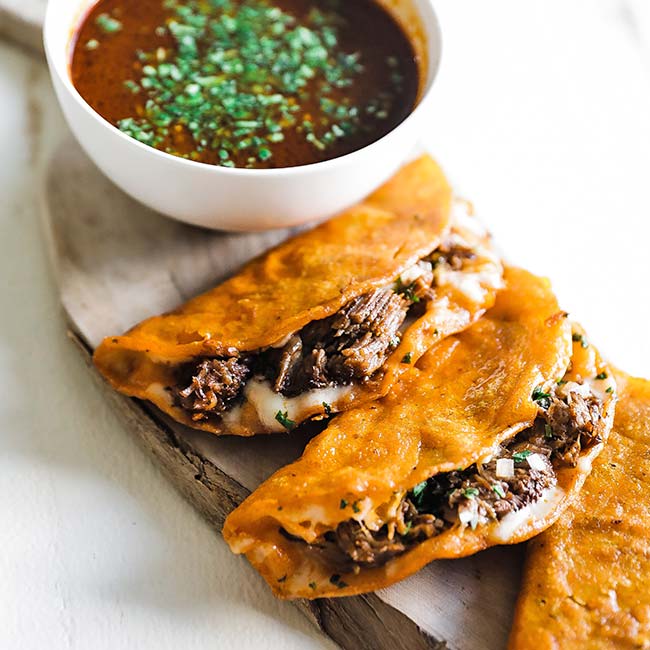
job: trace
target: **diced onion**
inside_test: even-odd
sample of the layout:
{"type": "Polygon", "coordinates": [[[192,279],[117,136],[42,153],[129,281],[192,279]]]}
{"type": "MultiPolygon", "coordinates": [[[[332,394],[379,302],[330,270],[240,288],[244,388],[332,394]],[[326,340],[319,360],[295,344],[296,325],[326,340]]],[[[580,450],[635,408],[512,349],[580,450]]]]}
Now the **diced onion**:
{"type": "Polygon", "coordinates": [[[459,519],[462,524],[468,524],[472,522],[477,516],[475,512],[474,513],[472,509],[469,508],[460,510],[458,515],[459,519]]]}
{"type": "Polygon", "coordinates": [[[509,458],[501,458],[496,460],[496,476],[500,478],[509,478],[514,476],[514,463],[513,459],[509,458]]]}
{"type": "Polygon", "coordinates": [[[472,520],[473,514],[469,509],[464,509],[459,511],[459,518],[460,522],[465,524],[472,520]]]}
{"type": "Polygon", "coordinates": [[[409,285],[425,274],[430,273],[432,269],[431,263],[420,261],[403,272],[399,279],[403,285],[409,285]]]}
{"type": "Polygon", "coordinates": [[[473,509],[467,509],[459,512],[459,519],[463,525],[469,525],[474,531],[479,523],[479,516],[478,512],[473,509]]]}
{"type": "Polygon", "coordinates": [[[547,467],[544,458],[540,454],[534,453],[527,456],[526,460],[530,468],[534,470],[540,471],[544,471],[547,467]]]}

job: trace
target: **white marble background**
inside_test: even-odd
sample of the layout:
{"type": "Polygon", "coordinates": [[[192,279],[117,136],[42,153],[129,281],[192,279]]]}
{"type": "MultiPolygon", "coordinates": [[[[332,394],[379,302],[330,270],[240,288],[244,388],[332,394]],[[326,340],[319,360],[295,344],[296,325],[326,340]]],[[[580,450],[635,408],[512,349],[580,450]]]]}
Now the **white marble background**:
{"type": "MultiPolygon", "coordinates": [[[[273,649],[330,647],[291,606],[274,600],[244,561],[231,555],[222,541],[171,488],[110,413],[67,340],[40,232],[38,199],[41,170],[64,128],[42,61],[20,49],[0,41],[0,471],[0,647],[10,649],[122,649],[131,647],[273,649]]],[[[474,201],[510,260],[550,276],[566,308],[582,322],[613,363],[633,373],[650,377],[650,2],[642,0],[437,0],[444,36],[444,60],[425,140],[460,190],[474,201]]],[[[23,7],[23,0],[2,0],[23,7]]]]}

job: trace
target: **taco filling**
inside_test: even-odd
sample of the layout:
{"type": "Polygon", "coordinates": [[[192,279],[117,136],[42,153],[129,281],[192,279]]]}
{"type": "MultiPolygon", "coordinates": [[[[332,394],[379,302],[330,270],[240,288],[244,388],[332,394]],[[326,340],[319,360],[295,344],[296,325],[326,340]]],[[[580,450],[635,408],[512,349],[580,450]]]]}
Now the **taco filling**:
{"type": "MultiPolygon", "coordinates": [[[[343,522],[308,547],[340,573],[357,572],[361,569],[380,566],[417,545],[453,527],[475,527],[498,521],[542,499],[557,483],[555,470],[563,466],[576,467],[581,452],[601,443],[603,403],[599,388],[592,388],[591,383],[561,382],[549,393],[537,388],[532,395],[538,406],[538,414],[532,427],[526,429],[498,449],[492,457],[465,469],[436,475],[417,485],[399,500],[393,516],[379,527],[352,519],[343,522]]],[[[298,537],[288,536],[298,542],[298,537]]]]}
{"type": "MultiPolygon", "coordinates": [[[[241,354],[235,349],[229,357],[205,358],[180,366],[176,374],[177,385],[170,388],[175,405],[183,409],[193,421],[198,422],[217,416],[226,417],[244,400],[254,404],[262,422],[269,428],[277,430],[292,428],[294,414],[299,421],[300,411],[313,404],[331,403],[341,399],[352,384],[362,384],[380,374],[388,356],[399,346],[403,333],[414,320],[425,313],[439,286],[454,284],[471,298],[488,287],[499,288],[501,281],[501,269],[494,256],[473,233],[456,226],[437,249],[398,277],[391,286],[379,288],[352,299],[337,312],[325,319],[313,321],[272,347],[241,354]]],[[[468,214],[457,215],[457,221],[471,220],[468,214]]],[[[402,362],[410,363],[407,355],[402,362]]]]}

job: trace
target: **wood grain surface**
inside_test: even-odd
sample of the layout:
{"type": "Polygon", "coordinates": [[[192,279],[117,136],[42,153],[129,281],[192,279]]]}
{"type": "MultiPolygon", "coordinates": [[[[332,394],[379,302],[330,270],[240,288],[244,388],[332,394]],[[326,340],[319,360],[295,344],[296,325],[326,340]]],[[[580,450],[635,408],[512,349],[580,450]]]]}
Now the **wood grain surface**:
{"type": "MultiPolygon", "coordinates": [[[[71,138],[62,144],[51,162],[43,190],[44,224],[62,301],[77,348],[88,361],[91,374],[104,385],[89,360],[92,350],[104,336],[120,332],[146,317],[169,309],[234,272],[244,261],[287,236],[286,230],[259,234],[225,234],[196,229],[165,219],[133,201],[102,176],[71,138]]],[[[464,560],[434,563],[418,575],[377,594],[351,598],[295,603],[319,628],[346,649],[411,649],[448,647],[460,650],[496,650],[505,644],[519,581],[521,554],[517,548],[498,549],[464,560]]],[[[131,432],[187,499],[218,532],[227,513],[275,469],[300,455],[306,440],[298,436],[282,435],[246,439],[216,436],[177,424],[149,405],[114,393],[106,384],[106,396],[131,432]]]]}

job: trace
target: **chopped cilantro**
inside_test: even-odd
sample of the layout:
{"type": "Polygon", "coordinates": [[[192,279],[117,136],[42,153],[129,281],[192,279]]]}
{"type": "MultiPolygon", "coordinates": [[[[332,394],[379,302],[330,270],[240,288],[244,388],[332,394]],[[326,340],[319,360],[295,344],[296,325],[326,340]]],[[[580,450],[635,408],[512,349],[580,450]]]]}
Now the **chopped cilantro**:
{"type": "Polygon", "coordinates": [[[405,529],[403,533],[402,532],[402,536],[404,536],[408,535],[412,527],[412,521],[409,521],[407,524],[405,529]]]}
{"type": "Polygon", "coordinates": [[[470,499],[475,497],[479,495],[479,490],[476,488],[472,487],[468,487],[463,490],[463,496],[466,498],[470,499]]]}
{"type": "Polygon", "coordinates": [[[330,582],[335,585],[339,588],[343,588],[349,586],[342,579],[341,581],[341,576],[338,574],[333,574],[330,578],[330,582]]]}
{"type": "Polygon", "coordinates": [[[346,508],[348,504],[347,500],[343,499],[341,499],[340,502],[340,509],[344,509],[346,508]]]}
{"type": "Polygon", "coordinates": [[[124,86],[128,89],[134,94],[136,94],[141,91],[140,90],[140,86],[132,80],[127,80],[124,82],[124,86]]]}
{"type": "Polygon", "coordinates": [[[421,300],[415,293],[415,282],[405,285],[399,276],[396,281],[394,291],[399,294],[402,295],[413,303],[417,303],[421,300]]]}
{"type": "Polygon", "coordinates": [[[613,391],[613,386],[609,386],[606,390],[605,392],[608,393],[612,393],[613,391]]]}
{"type": "Polygon", "coordinates": [[[559,386],[563,385],[567,383],[567,380],[563,378],[556,380],[556,384],[559,386]]]}
{"type": "Polygon", "coordinates": [[[607,379],[608,376],[606,372],[603,371],[596,375],[595,379],[598,380],[602,380],[607,379]]]}
{"type": "Polygon", "coordinates": [[[572,339],[574,342],[578,342],[580,343],[582,348],[588,348],[589,344],[583,335],[578,333],[573,333],[572,335],[572,339]]]}
{"type": "Polygon", "coordinates": [[[410,364],[412,361],[412,354],[410,351],[403,356],[401,363],[408,364],[410,364]]]}
{"type": "Polygon", "coordinates": [[[278,411],[275,416],[275,418],[284,428],[288,430],[292,430],[297,425],[294,421],[288,418],[288,411],[278,411]]]}
{"type": "Polygon", "coordinates": [[[427,486],[427,481],[425,480],[418,484],[413,488],[411,492],[413,499],[419,502],[420,501],[427,486]]]}
{"type": "Polygon", "coordinates": [[[500,484],[494,484],[492,487],[493,491],[502,499],[506,496],[504,491],[500,484]]]}
{"type": "Polygon", "coordinates": [[[543,390],[540,385],[533,390],[532,394],[532,398],[540,407],[544,409],[548,409],[550,405],[551,401],[551,395],[543,390]]]}
{"type": "MultiPolygon", "coordinates": [[[[399,68],[391,68],[386,88],[358,104],[345,89],[359,82],[365,67],[361,52],[348,49],[339,39],[340,20],[335,10],[314,8],[301,18],[265,0],[164,0],[165,20],[153,30],[156,35],[173,41],[173,47],[140,52],[137,57],[157,73],[137,80],[147,96],[142,112],[118,121],[118,127],[132,137],[169,153],[194,160],[203,159],[205,150],[214,152],[214,163],[224,167],[266,165],[276,156],[274,147],[290,134],[320,151],[334,145],[339,139],[363,135],[368,126],[367,119],[387,119],[405,89],[399,68]],[[184,130],[183,144],[189,143],[191,150],[177,146],[173,134],[180,125],[184,130]],[[312,103],[320,105],[316,111],[310,108],[312,103]],[[225,150],[228,158],[216,153],[225,150]],[[151,134],[145,141],[142,132],[151,134]]],[[[106,34],[122,30],[122,24],[107,12],[97,17],[97,24],[106,34]]]]}
{"type": "Polygon", "coordinates": [[[331,405],[326,402],[322,402],[322,405],[327,416],[330,416],[332,413],[331,405]]]}
{"type": "Polygon", "coordinates": [[[428,492],[427,490],[428,482],[429,481],[425,480],[415,486],[409,493],[409,498],[415,506],[418,511],[420,511],[426,507],[428,499],[428,492]]]}
{"type": "Polygon", "coordinates": [[[512,457],[513,461],[517,463],[518,462],[523,462],[526,458],[532,454],[532,450],[524,450],[516,452],[512,455],[512,457]]]}
{"type": "Polygon", "coordinates": [[[352,505],[352,509],[354,513],[358,513],[361,511],[357,501],[355,501],[352,505]]]}
{"type": "Polygon", "coordinates": [[[118,20],[114,18],[107,13],[101,13],[96,18],[95,22],[99,28],[103,31],[108,34],[119,32],[122,28],[122,23],[118,20]]]}

